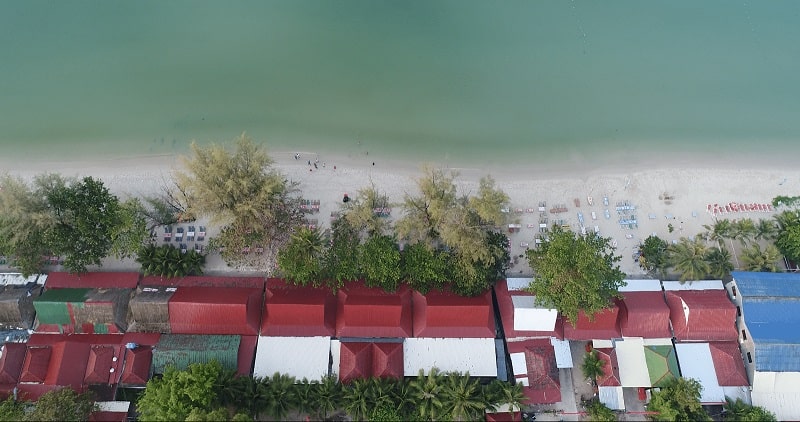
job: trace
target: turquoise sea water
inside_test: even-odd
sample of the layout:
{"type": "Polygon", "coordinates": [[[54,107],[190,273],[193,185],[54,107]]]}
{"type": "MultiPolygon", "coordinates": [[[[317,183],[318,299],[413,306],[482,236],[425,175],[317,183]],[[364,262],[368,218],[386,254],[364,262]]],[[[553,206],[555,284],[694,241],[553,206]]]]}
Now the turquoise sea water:
{"type": "Polygon", "coordinates": [[[336,152],[364,149],[372,156],[465,163],[591,163],[594,159],[627,160],[664,156],[755,157],[784,160],[800,151],[800,1],[699,1],[330,1],[51,1],[7,0],[0,3],[0,147],[4,156],[67,158],[88,154],[118,156],[183,152],[192,138],[204,143],[229,139],[244,131],[276,150],[336,152]]]}

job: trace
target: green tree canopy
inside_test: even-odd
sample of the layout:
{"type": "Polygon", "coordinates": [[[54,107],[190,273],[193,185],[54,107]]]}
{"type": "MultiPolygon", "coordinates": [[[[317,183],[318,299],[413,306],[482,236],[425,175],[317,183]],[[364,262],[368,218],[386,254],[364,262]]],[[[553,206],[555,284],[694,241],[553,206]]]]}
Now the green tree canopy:
{"type": "Polygon", "coordinates": [[[581,310],[591,318],[596,313],[611,306],[612,299],[619,296],[618,289],[624,285],[624,275],[617,264],[622,258],[613,254],[613,249],[610,245],[610,238],[603,238],[592,233],[585,236],[554,226],[550,236],[538,248],[527,250],[527,257],[535,276],[528,289],[540,304],[559,310],[572,324],[576,321],[581,310]]]}
{"type": "Polygon", "coordinates": [[[79,394],[70,388],[61,388],[61,389],[50,391],[41,396],[34,404],[33,409],[26,414],[24,420],[33,421],[84,421],[88,420],[89,415],[95,408],[95,404],[91,396],[87,393],[79,394]]]}
{"type": "Polygon", "coordinates": [[[217,392],[214,387],[222,371],[221,365],[215,361],[204,364],[192,364],[184,371],[179,371],[172,367],[168,367],[161,378],[154,378],[148,381],[145,391],[140,397],[137,403],[137,408],[140,420],[165,421],[186,420],[193,411],[195,416],[204,415],[216,410],[218,403],[217,392]]]}
{"type": "Polygon", "coordinates": [[[360,278],[359,255],[355,253],[358,249],[360,242],[359,233],[348,223],[346,219],[340,218],[332,222],[330,233],[330,243],[324,254],[323,263],[323,277],[329,287],[336,289],[341,288],[346,281],[352,281],[360,278]]]}
{"type": "Polygon", "coordinates": [[[47,198],[40,192],[32,190],[22,179],[5,175],[0,180],[0,253],[13,257],[12,264],[26,276],[41,272],[43,264],[42,257],[51,251],[46,240],[57,222],[49,209],[47,198]]]}
{"type": "Polygon", "coordinates": [[[289,281],[299,285],[305,285],[312,284],[317,286],[321,285],[322,264],[325,253],[324,240],[318,230],[303,227],[291,234],[289,242],[279,251],[277,260],[280,270],[289,281]]]}
{"type": "Polygon", "coordinates": [[[604,373],[605,361],[599,358],[598,352],[595,350],[586,353],[581,368],[584,376],[591,379],[593,385],[597,385],[597,378],[602,376],[604,373]]]}
{"type": "Polygon", "coordinates": [[[391,228],[390,220],[383,216],[385,214],[376,212],[376,209],[391,208],[391,204],[386,194],[381,192],[373,185],[366,188],[360,189],[355,197],[350,197],[351,200],[341,205],[341,218],[345,219],[350,226],[357,231],[362,238],[376,234],[387,234],[391,228]]]}
{"type": "Polygon", "coordinates": [[[591,421],[600,422],[613,422],[617,421],[617,417],[615,413],[603,403],[596,399],[593,399],[584,405],[588,415],[591,421]]]}
{"type": "Polygon", "coordinates": [[[697,380],[678,377],[670,380],[658,391],[652,394],[651,399],[646,408],[650,412],[657,412],[650,418],[660,421],[711,421],[710,417],[704,410],[700,402],[702,387],[697,380]]]}
{"type": "Polygon", "coordinates": [[[401,267],[403,271],[402,277],[411,288],[423,294],[425,294],[432,289],[441,290],[449,280],[449,272],[448,259],[449,255],[445,252],[433,249],[430,245],[420,242],[406,246],[402,252],[402,263],[401,267]]]}
{"type": "Polygon", "coordinates": [[[663,274],[668,265],[668,255],[667,250],[668,246],[666,241],[657,236],[651,235],[646,238],[640,248],[640,253],[639,264],[642,269],[652,274],[663,274]]]}
{"type": "Polygon", "coordinates": [[[800,224],[799,224],[786,227],[781,230],[775,241],[775,245],[782,254],[788,259],[796,263],[800,261],[800,224]]]}
{"type": "Polygon", "coordinates": [[[777,421],[775,414],[759,406],[753,406],[746,403],[740,398],[734,400],[726,396],[726,402],[723,406],[723,416],[724,420],[729,421],[754,422],[766,422],[777,421]]]}
{"type": "Polygon", "coordinates": [[[185,195],[188,213],[198,216],[208,216],[211,222],[222,227],[221,233],[210,244],[221,251],[222,258],[231,266],[247,266],[267,271],[272,271],[275,255],[282,245],[287,242],[292,229],[301,224],[304,216],[296,183],[288,181],[283,174],[274,169],[272,159],[248,137],[243,135],[235,142],[235,149],[231,152],[218,144],[204,148],[192,143],[192,156],[184,160],[186,171],[175,173],[176,188],[185,195]],[[264,254],[245,253],[242,248],[260,246],[266,250],[264,254]]]}
{"type": "Polygon", "coordinates": [[[724,246],[720,247],[715,246],[708,249],[705,258],[709,266],[709,275],[720,279],[724,279],[730,276],[731,271],[733,271],[734,267],[731,261],[731,254],[724,246]]]}
{"type": "Polygon", "coordinates": [[[397,243],[393,237],[382,235],[372,235],[364,243],[359,246],[359,255],[362,272],[364,276],[365,284],[372,287],[380,287],[389,292],[394,292],[397,288],[401,279],[401,271],[400,267],[401,259],[401,255],[397,243]]]}
{"type": "Polygon", "coordinates": [[[762,250],[759,244],[754,243],[743,250],[741,258],[746,271],[765,272],[779,272],[778,262],[781,257],[779,250],[773,245],[769,245],[762,250]]]}
{"type": "Polygon", "coordinates": [[[706,259],[708,252],[707,246],[697,239],[692,240],[682,237],[678,244],[670,245],[668,249],[670,256],[670,263],[671,267],[681,274],[680,281],[695,280],[705,279],[712,270],[706,259]]]}

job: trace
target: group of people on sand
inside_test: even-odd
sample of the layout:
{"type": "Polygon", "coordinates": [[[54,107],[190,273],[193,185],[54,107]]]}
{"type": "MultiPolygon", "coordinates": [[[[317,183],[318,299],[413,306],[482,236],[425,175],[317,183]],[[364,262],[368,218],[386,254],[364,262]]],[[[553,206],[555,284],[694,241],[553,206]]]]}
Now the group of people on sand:
{"type": "MultiPolygon", "coordinates": [[[[320,163],[318,158],[313,161],[307,159],[307,163],[310,168],[313,164],[314,169],[320,169],[319,168],[320,163]]],[[[294,156],[295,160],[300,160],[300,153],[296,153],[294,156]]],[[[324,169],[326,166],[326,162],[322,162],[321,165],[324,169]]],[[[336,170],[336,166],[333,166],[333,169],[336,170]]],[[[310,173],[313,169],[309,168],[310,173]]]]}

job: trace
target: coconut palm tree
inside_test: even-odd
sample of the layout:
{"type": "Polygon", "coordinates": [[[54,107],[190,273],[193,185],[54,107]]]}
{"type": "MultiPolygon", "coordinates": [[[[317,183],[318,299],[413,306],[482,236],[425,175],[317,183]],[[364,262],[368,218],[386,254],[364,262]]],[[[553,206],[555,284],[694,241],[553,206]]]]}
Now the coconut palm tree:
{"type": "Polygon", "coordinates": [[[705,236],[707,240],[716,242],[721,245],[723,244],[725,239],[728,239],[731,235],[733,229],[732,224],[729,220],[725,219],[716,221],[713,225],[702,225],[706,230],[705,236]]]}
{"type": "Polygon", "coordinates": [[[800,225],[800,214],[796,211],[785,211],[781,213],[774,216],[774,218],[778,225],[781,232],[789,227],[800,225]]]}
{"type": "Polygon", "coordinates": [[[394,379],[390,378],[370,377],[369,382],[368,397],[372,406],[377,408],[383,406],[394,406],[393,397],[393,393],[395,386],[394,379]]]}
{"type": "Polygon", "coordinates": [[[406,381],[403,379],[394,380],[394,388],[392,391],[394,404],[398,414],[405,419],[410,419],[415,407],[416,402],[413,394],[414,392],[411,386],[411,383],[406,381]]]}
{"type": "Polygon", "coordinates": [[[710,268],[709,275],[721,279],[727,278],[734,269],[734,265],[731,261],[732,257],[729,251],[724,247],[713,247],[709,249],[706,255],[706,260],[710,268]]]}
{"type": "Polygon", "coordinates": [[[755,236],[757,232],[757,228],[752,219],[748,218],[744,218],[739,220],[732,224],[731,238],[739,240],[743,246],[755,236]]]}
{"type": "Polygon", "coordinates": [[[523,392],[521,383],[512,384],[498,380],[493,380],[485,389],[485,398],[486,408],[498,410],[505,406],[512,410],[519,410],[528,399],[523,392]]]}
{"type": "Polygon", "coordinates": [[[279,251],[278,258],[278,264],[280,268],[285,274],[286,278],[300,285],[305,285],[311,282],[318,282],[321,269],[321,265],[325,250],[323,238],[318,230],[301,227],[295,232],[291,234],[289,242],[284,248],[279,251]]]}
{"type": "Polygon", "coordinates": [[[318,416],[323,420],[327,419],[329,414],[340,408],[342,395],[341,387],[335,375],[324,376],[319,383],[314,386],[316,389],[313,399],[313,403],[317,409],[318,416]]]}
{"type": "Polygon", "coordinates": [[[605,374],[604,373],[605,361],[599,358],[598,352],[595,350],[586,353],[581,367],[584,376],[591,379],[593,386],[597,386],[597,378],[605,374]]]}
{"type": "Polygon", "coordinates": [[[369,391],[372,387],[370,379],[353,379],[343,390],[343,399],[344,407],[348,414],[355,420],[366,420],[373,405],[371,401],[373,392],[369,391]]]}
{"type": "Polygon", "coordinates": [[[468,372],[464,374],[455,372],[447,374],[444,391],[445,401],[443,405],[443,410],[448,414],[450,419],[455,420],[476,420],[486,409],[480,385],[477,380],[472,380],[468,372]]]}
{"type": "Polygon", "coordinates": [[[756,240],[773,240],[777,236],[778,232],[778,227],[776,222],[770,220],[764,219],[760,219],[756,225],[756,232],[754,238],[756,240]]]}
{"type": "Polygon", "coordinates": [[[748,271],[767,272],[779,272],[777,263],[780,259],[781,255],[777,248],[773,245],[769,245],[762,251],[760,247],[756,242],[742,252],[742,260],[745,265],[744,269],[748,271]]]}
{"type": "Polygon", "coordinates": [[[411,387],[416,403],[417,417],[426,420],[433,420],[438,419],[442,412],[443,404],[441,398],[444,388],[443,377],[437,368],[432,368],[426,376],[421,368],[416,378],[410,381],[411,387]]]}
{"type": "Polygon", "coordinates": [[[294,387],[295,381],[294,377],[282,374],[276,372],[271,378],[265,379],[262,383],[266,388],[265,406],[264,409],[268,415],[276,419],[282,419],[292,410],[297,408],[297,391],[294,387]]]}
{"type": "Polygon", "coordinates": [[[711,268],[706,260],[707,248],[705,245],[697,240],[690,240],[686,238],[682,238],[678,244],[670,245],[668,249],[670,253],[670,262],[672,267],[681,274],[680,281],[695,280],[703,279],[706,275],[710,273],[711,268]]]}

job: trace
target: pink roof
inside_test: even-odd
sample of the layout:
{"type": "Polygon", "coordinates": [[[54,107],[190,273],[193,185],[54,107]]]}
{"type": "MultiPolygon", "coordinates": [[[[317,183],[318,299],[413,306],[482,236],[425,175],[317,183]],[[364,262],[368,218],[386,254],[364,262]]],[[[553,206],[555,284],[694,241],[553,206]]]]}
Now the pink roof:
{"type": "Polygon", "coordinates": [[[396,293],[387,293],[379,289],[351,285],[345,289],[339,290],[338,295],[336,337],[377,337],[406,338],[412,336],[411,294],[406,285],[401,286],[396,293]]]}
{"type": "Polygon", "coordinates": [[[508,291],[507,280],[499,280],[494,287],[504,333],[507,339],[521,338],[548,337],[555,337],[559,339],[563,339],[563,320],[561,316],[557,318],[554,331],[518,331],[514,329],[514,309],[512,296],[533,296],[532,294],[521,291],[508,291]]]}
{"type": "Polygon", "coordinates": [[[125,349],[125,364],[120,379],[120,384],[144,386],[147,382],[149,378],[152,361],[152,346],[142,346],[134,349],[125,349]]]}
{"type": "Polygon", "coordinates": [[[258,335],[262,305],[262,291],[258,289],[246,288],[187,287],[179,287],[170,299],[168,304],[171,334],[223,334],[258,335]]]}
{"type": "Polygon", "coordinates": [[[674,337],[679,341],[738,340],[738,333],[735,325],[736,317],[736,308],[729,299],[725,290],[685,290],[683,291],[666,291],[666,300],[670,310],[670,320],[672,325],[674,337]],[[687,309],[684,311],[684,303],[687,309]]]}
{"type": "Polygon", "coordinates": [[[524,353],[527,366],[527,372],[528,386],[523,388],[524,395],[529,398],[529,404],[540,404],[555,403],[561,401],[561,393],[559,375],[559,371],[556,365],[555,352],[549,339],[534,339],[508,343],[508,353],[524,353]]]}
{"type": "Polygon", "coordinates": [[[147,276],[141,279],[141,286],[191,287],[224,287],[247,288],[255,288],[263,291],[266,282],[263,277],[231,277],[209,276],[191,276],[171,278],[156,276],[147,276]]]}
{"type": "Polygon", "coordinates": [[[737,341],[730,341],[728,342],[710,342],[709,346],[717,377],[719,386],[750,386],[748,379],[739,345],[737,341]]]}
{"type": "Polygon", "coordinates": [[[463,297],[447,292],[432,291],[425,295],[415,291],[412,295],[414,337],[456,338],[495,338],[495,328],[491,294],[491,290],[478,297],[463,297]]]}
{"type": "Polygon", "coordinates": [[[139,272],[97,272],[81,274],[73,274],[65,272],[50,272],[46,280],[45,287],[49,289],[56,288],[127,288],[136,289],[140,276],[139,272]]]}
{"type": "Polygon", "coordinates": [[[256,351],[258,336],[240,336],[239,348],[237,358],[237,375],[248,376],[252,375],[256,351]]]}
{"type": "Polygon", "coordinates": [[[26,358],[26,345],[23,343],[7,343],[3,345],[2,353],[2,357],[0,357],[0,384],[16,384],[19,380],[23,364],[26,358]]]}
{"type": "Polygon", "coordinates": [[[340,373],[339,377],[342,382],[348,382],[354,379],[363,379],[372,377],[387,378],[402,378],[404,373],[403,360],[403,343],[342,342],[340,352],[340,373]]]}
{"type": "Polygon", "coordinates": [[[669,326],[670,309],[667,305],[662,291],[636,291],[634,292],[624,292],[620,314],[620,326],[622,335],[626,337],[661,338],[671,338],[672,336],[669,326]]]}
{"type": "Polygon", "coordinates": [[[603,310],[595,314],[593,322],[583,311],[579,312],[577,321],[575,325],[565,320],[564,323],[564,338],[571,340],[579,340],[608,339],[621,337],[618,321],[619,308],[615,302],[612,307],[603,310]]]}
{"type": "Polygon", "coordinates": [[[261,329],[261,335],[274,336],[331,336],[335,335],[336,319],[336,297],[327,289],[301,288],[288,288],[268,287],[266,294],[265,309],[261,329]]]}
{"type": "Polygon", "coordinates": [[[603,375],[597,379],[598,386],[610,387],[613,386],[621,386],[621,383],[619,379],[619,371],[616,353],[616,349],[610,348],[604,348],[602,349],[596,349],[598,356],[598,358],[604,362],[603,375]]]}

